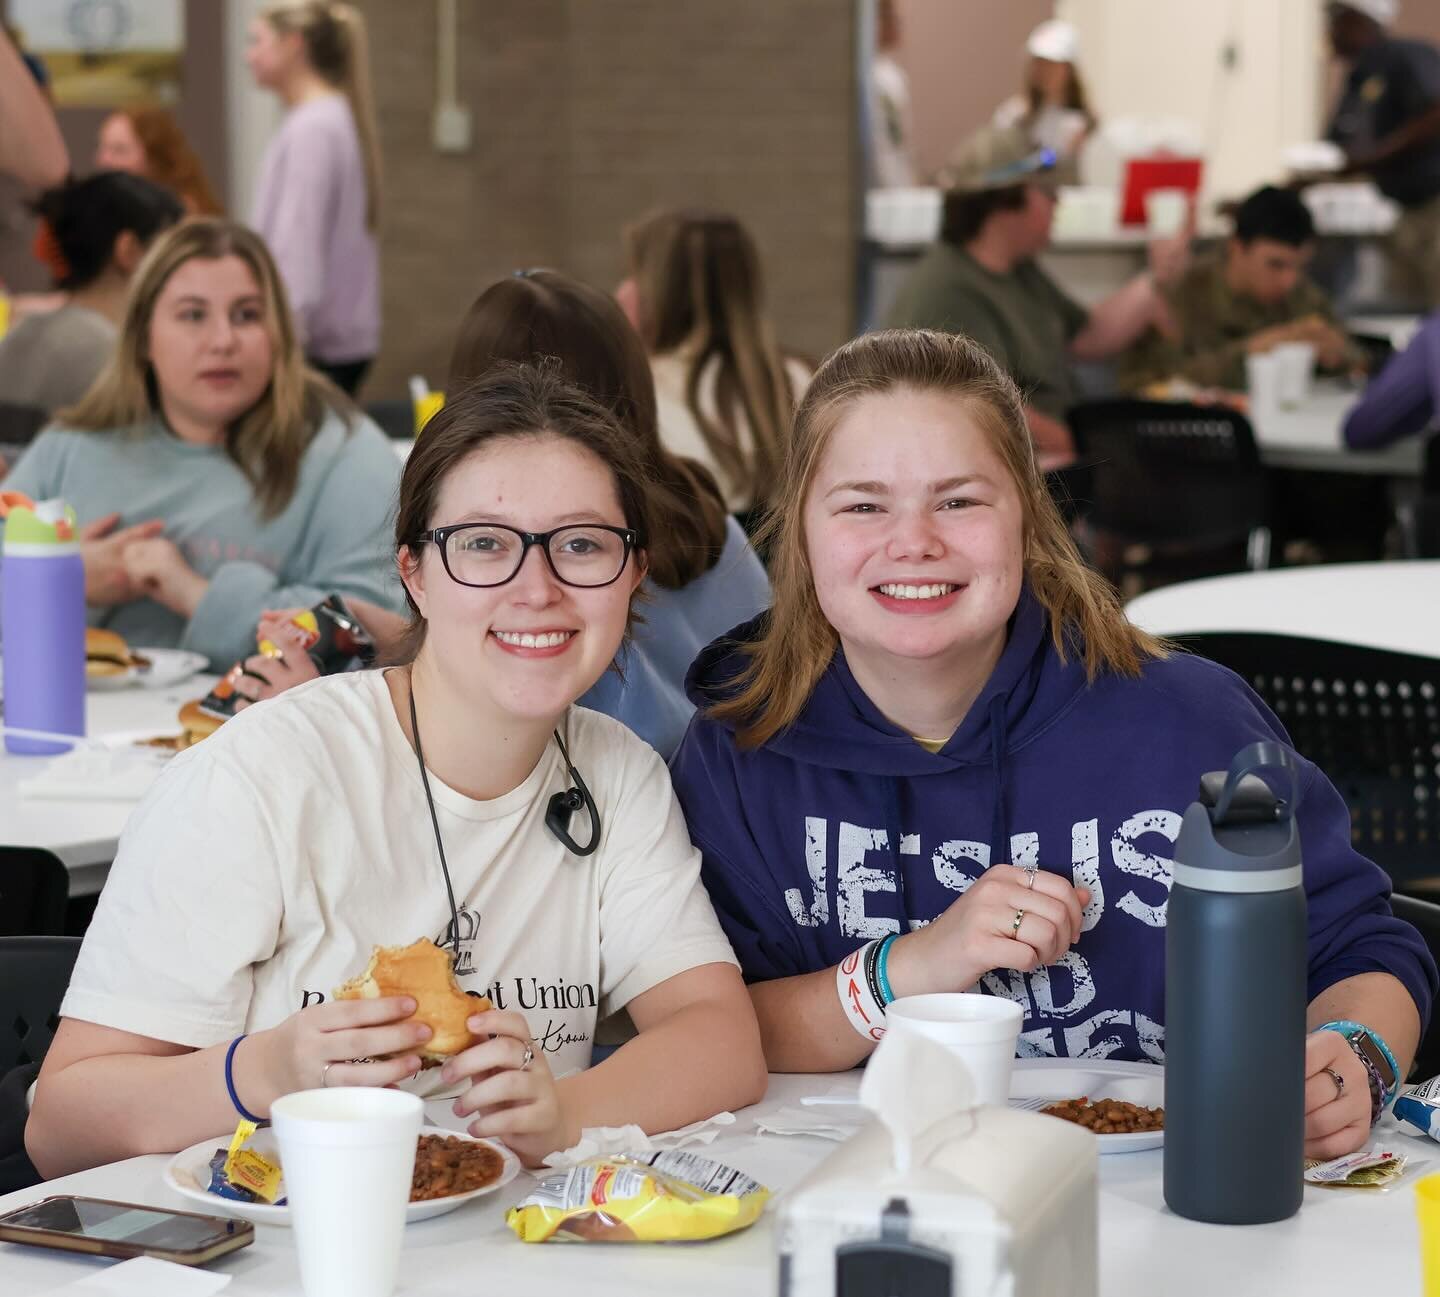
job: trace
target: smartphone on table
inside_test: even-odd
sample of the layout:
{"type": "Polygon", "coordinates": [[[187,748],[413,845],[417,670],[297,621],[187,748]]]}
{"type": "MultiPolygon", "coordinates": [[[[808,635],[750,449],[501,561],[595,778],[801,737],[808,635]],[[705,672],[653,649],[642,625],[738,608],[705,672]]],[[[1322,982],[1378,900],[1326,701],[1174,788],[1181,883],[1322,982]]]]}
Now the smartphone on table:
{"type": "Polygon", "coordinates": [[[34,1245],[122,1259],[146,1256],[189,1265],[202,1265],[254,1242],[254,1226],[247,1221],[90,1198],[65,1195],[50,1197],[0,1216],[0,1242],[34,1245]]]}

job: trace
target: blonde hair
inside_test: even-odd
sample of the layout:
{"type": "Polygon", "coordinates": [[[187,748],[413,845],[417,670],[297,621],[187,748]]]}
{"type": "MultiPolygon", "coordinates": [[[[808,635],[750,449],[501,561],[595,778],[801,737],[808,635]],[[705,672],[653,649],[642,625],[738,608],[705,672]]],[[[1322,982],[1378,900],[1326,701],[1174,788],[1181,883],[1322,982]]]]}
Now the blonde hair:
{"type": "Polygon", "coordinates": [[[819,368],[800,407],[779,489],[757,543],[772,546],[773,608],[757,639],[740,646],[750,659],[738,680],[739,692],[709,708],[711,716],[736,722],[742,748],[758,747],[797,720],[835,654],[839,638],[819,606],[806,547],[803,518],[806,498],[831,434],[845,413],[862,398],[903,390],[942,393],[964,405],[1001,459],[1018,491],[1022,510],[1024,575],[1031,592],[1048,613],[1054,646],[1063,661],[1070,651],[1081,654],[1090,681],[1106,669],[1134,678],[1148,659],[1166,656],[1166,646],[1127,621],[1114,587],[1082,560],[1037,466],[1018,388],[983,348],[964,336],[929,331],[896,329],[864,335],[835,351],[819,368]]]}
{"type": "Polygon", "coordinates": [[[658,210],[625,230],[628,258],[641,301],[642,338],[652,355],[682,349],[689,358],[685,400],[710,452],[727,477],[754,503],[765,503],[779,474],[797,398],[764,304],[760,261],[753,239],[737,219],[729,214],[694,210],[658,210]],[[710,364],[716,363],[716,418],[702,408],[699,396],[702,377],[710,364]],[[754,440],[750,448],[742,442],[742,417],[754,440]]]}
{"type": "Polygon", "coordinates": [[[265,7],[261,15],[278,33],[298,33],[303,41],[308,61],[318,75],[345,95],[357,128],[366,177],[367,197],[366,224],[373,232],[380,224],[382,171],[378,129],[370,77],[367,28],[363,17],[353,5],[315,0],[280,0],[265,7]]]}
{"type": "Polygon", "coordinates": [[[97,432],[140,427],[160,414],[160,396],[149,358],[149,335],[157,301],[170,277],[189,260],[237,256],[250,268],[259,289],[273,356],[271,381],[259,400],[226,429],[225,448],[252,485],[264,516],[273,517],[283,511],[293,497],[305,451],[331,408],[349,422],[354,411],[344,396],[324,378],[306,367],[278,272],[261,237],[242,225],[220,218],[196,218],[178,224],[155,241],[132,280],[119,337],[107,366],[77,406],[58,412],[57,421],[70,427],[97,432]]]}

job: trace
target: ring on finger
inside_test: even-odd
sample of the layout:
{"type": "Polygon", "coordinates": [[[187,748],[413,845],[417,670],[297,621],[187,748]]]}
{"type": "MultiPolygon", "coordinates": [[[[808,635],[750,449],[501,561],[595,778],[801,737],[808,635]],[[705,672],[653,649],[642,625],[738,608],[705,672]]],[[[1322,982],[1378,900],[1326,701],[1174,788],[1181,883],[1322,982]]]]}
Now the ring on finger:
{"type": "Polygon", "coordinates": [[[527,1070],[534,1058],[533,1042],[527,1041],[525,1045],[525,1053],[519,1070],[527,1070]]]}
{"type": "Polygon", "coordinates": [[[1330,1067],[1325,1067],[1323,1070],[1330,1078],[1336,1086],[1336,1100],[1342,1098],[1345,1092],[1345,1080],[1336,1070],[1330,1067]]]}
{"type": "Polygon", "coordinates": [[[1032,891],[1034,890],[1038,868],[1030,868],[1026,870],[1027,878],[1027,888],[1032,891]]]}
{"type": "Polygon", "coordinates": [[[1025,909],[1017,909],[1011,925],[1011,936],[1016,937],[1023,921],[1026,913],[1025,909]]]}
{"type": "Polygon", "coordinates": [[[332,1060],[324,1065],[322,1071],[320,1088],[328,1088],[328,1074],[330,1070],[340,1060],[332,1060]]]}

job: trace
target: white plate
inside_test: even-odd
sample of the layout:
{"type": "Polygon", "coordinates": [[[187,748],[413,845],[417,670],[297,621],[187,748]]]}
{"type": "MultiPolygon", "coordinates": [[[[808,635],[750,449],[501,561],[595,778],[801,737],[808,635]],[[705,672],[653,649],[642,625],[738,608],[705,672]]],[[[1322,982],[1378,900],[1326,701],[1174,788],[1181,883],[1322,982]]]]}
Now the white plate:
{"type": "MultiPolygon", "coordinates": [[[[253,1223],[288,1227],[291,1223],[288,1207],[238,1201],[212,1193],[205,1187],[210,1181],[209,1163],[216,1150],[228,1147],[232,1134],[225,1134],[196,1144],[172,1157],[163,1171],[164,1182],[181,1195],[204,1204],[207,1211],[246,1219],[253,1223]]],[[[426,1125],[420,1133],[452,1136],[487,1144],[501,1154],[505,1163],[500,1176],[491,1184],[467,1193],[408,1204],[406,1210],[407,1224],[450,1212],[471,1199],[491,1193],[512,1181],[520,1171],[520,1163],[516,1155],[503,1145],[491,1140],[479,1140],[465,1133],[426,1125]]],[[[273,1130],[266,1128],[256,1133],[248,1146],[268,1157],[277,1158],[277,1146],[273,1130]]]]}
{"type": "Polygon", "coordinates": [[[151,665],[148,670],[141,670],[136,673],[136,684],[147,688],[169,688],[209,669],[209,659],[200,653],[180,649],[143,647],[132,650],[140,656],[149,659],[151,665]]]}
{"type": "MultiPolygon", "coordinates": [[[[1056,1101],[1079,1098],[1120,1100],[1147,1107],[1164,1107],[1164,1069],[1160,1065],[1099,1059],[1045,1058],[1019,1058],[1014,1062],[1010,1090],[1012,1100],[1040,1098],[1056,1101]]],[[[1136,1152],[1163,1146],[1164,1131],[1097,1135],[1100,1154],[1136,1152]]]]}
{"type": "Polygon", "coordinates": [[[135,686],[158,689],[174,686],[209,668],[208,658],[198,653],[181,649],[141,647],[131,651],[150,662],[149,668],[131,667],[111,675],[95,676],[87,675],[87,690],[108,691],[135,686]]]}

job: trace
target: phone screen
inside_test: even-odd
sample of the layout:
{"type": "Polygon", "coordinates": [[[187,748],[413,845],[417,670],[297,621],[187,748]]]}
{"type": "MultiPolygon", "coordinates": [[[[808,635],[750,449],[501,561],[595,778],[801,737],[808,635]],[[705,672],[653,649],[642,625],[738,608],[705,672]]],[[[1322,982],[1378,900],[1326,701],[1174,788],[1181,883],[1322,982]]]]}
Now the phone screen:
{"type": "Polygon", "coordinates": [[[154,1209],[82,1199],[51,1199],[0,1218],[0,1225],[53,1232],[176,1252],[193,1251],[236,1232],[237,1222],[205,1219],[154,1209]]]}

